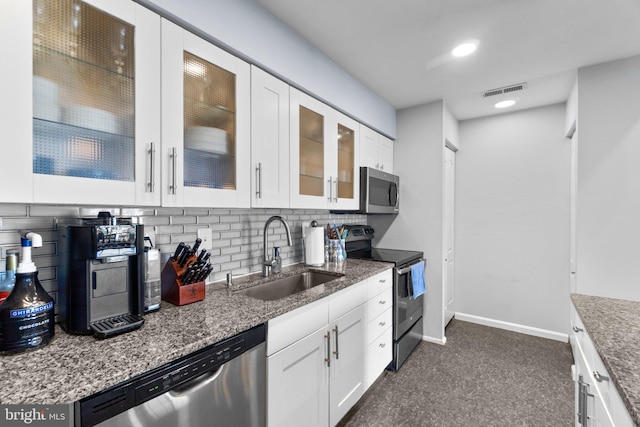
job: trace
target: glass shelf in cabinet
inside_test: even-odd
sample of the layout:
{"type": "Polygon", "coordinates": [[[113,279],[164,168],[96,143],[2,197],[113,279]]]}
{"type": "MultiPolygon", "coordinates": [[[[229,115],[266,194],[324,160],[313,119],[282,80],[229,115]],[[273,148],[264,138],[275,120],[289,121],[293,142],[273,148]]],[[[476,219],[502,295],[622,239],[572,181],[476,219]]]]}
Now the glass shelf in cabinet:
{"type": "Polygon", "coordinates": [[[128,181],[134,181],[134,139],[125,135],[106,132],[34,118],[33,153],[33,172],[37,174],[69,176],[107,180],[128,181]]]}
{"type": "MultiPolygon", "coordinates": [[[[135,76],[120,72],[98,64],[78,58],[57,50],[34,44],[34,51],[37,49],[42,52],[42,54],[51,56],[50,61],[62,60],[66,62],[70,61],[79,64],[88,66],[104,72],[115,77],[131,80],[135,80],[135,76]]],[[[42,59],[38,59],[38,53],[34,52],[34,70],[40,65],[46,65],[37,63],[44,60],[42,59]]]]}

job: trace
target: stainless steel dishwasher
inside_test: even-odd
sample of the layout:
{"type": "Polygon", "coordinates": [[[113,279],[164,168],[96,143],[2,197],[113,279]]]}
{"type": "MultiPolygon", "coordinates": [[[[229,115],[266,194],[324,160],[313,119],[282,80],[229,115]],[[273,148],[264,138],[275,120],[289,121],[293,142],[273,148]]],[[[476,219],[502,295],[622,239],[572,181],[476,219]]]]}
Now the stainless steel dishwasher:
{"type": "Polygon", "coordinates": [[[75,426],[114,426],[158,427],[243,426],[264,426],[266,422],[265,394],[266,390],[265,325],[261,325],[213,345],[202,350],[75,403],[75,426]]]}

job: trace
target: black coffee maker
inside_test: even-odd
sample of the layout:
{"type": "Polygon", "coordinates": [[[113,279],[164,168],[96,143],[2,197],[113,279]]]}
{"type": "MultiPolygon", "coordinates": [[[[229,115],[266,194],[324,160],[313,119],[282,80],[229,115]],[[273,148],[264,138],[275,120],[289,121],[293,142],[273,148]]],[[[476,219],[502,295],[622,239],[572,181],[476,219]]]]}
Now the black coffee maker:
{"type": "Polygon", "coordinates": [[[66,332],[74,334],[92,334],[102,338],[137,329],[144,323],[143,315],[144,305],[144,225],[133,224],[131,218],[112,217],[109,212],[101,212],[97,218],[62,219],[58,221],[58,231],[59,235],[58,292],[59,323],[66,332]]]}

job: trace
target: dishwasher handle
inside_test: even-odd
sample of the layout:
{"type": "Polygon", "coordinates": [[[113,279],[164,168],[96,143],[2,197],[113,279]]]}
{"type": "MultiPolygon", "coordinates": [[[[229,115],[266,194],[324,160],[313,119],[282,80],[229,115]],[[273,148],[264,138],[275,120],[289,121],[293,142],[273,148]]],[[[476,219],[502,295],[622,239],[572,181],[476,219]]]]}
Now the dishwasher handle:
{"type": "Polygon", "coordinates": [[[223,372],[225,365],[223,364],[201,375],[191,379],[186,382],[175,387],[168,391],[168,394],[173,397],[178,397],[190,394],[208,386],[211,383],[217,379],[223,372]]]}

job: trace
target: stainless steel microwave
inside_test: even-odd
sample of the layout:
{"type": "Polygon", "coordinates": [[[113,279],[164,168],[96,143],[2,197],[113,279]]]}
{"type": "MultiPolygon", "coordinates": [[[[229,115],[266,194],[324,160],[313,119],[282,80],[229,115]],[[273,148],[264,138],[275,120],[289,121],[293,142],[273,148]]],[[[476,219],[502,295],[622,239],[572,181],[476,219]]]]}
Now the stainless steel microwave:
{"type": "Polygon", "coordinates": [[[367,167],[360,167],[360,212],[370,214],[393,214],[399,212],[399,177],[379,170],[367,167]]]}

